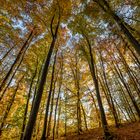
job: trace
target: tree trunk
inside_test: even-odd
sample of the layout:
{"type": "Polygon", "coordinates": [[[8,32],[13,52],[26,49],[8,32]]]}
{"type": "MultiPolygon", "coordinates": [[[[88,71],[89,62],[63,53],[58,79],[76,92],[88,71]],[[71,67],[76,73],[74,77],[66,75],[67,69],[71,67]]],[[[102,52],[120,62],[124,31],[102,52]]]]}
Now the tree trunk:
{"type": "Polygon", "coordinates": [[[59,135],[59,126],[60,120],[61,108],[61,98],[59,102],[58,115],[57,123],[56,132],[56,136],[58,139],[59,135]]]}
{"type": "Polygon", "coordinates": [[[31,94],[32,87],[33,85],[34,79],[36,76],[37,71],[37,67],[36,66],[35,73],[34,72],[33,76],[31,80],[30,86],[28,94],[27,101],[24,113],[23,120],[22,128],[21,133],[20,140],[22,140],[24,131],[26,124],[27,115],[28,111],[29,102],[31,94]]]}
{"type": "MultiPolygon", "coordinates": [[[[134,115],[134,119],[135,119],[135,116],[132,109],[132,110],[128,100],[127,100],[126,94],[125,94],[125,91],[123,90],[122,85],[120,84],[120,81],[118,80],[118,78],[121,79],[121,77],[118,72],[116,72],[116,69],[114,69],[112,68],[112,64],[111,65],[108,63],[109,66],[110,66],[110,68],[114,75],[116,75],[117,74],[116,78],[117,80],[116,81],[117,81],[117,83],[118,83],[121,90],[121,92],[120,92],[123,98],[123,101],[126,101],[126,103],[125,104],[127,104],[128,108],[129,111],[127,112],[127,109],[126,109],[127,114],[128,114],[129,118],[131,119],[131,117],[129,114],[131,112],[134,115]],[[117,77],[118,76],[118,78],[117,77]],[[124,100],[124,99],[126,99],[124,100]],[[116,73],[115,73],[116,72],[116,73]]],[[[114,66],[114,65],[113,65],[114,66]]],[[[131,91],[130,92],[131,92],[131,91]]],[[[133,119],[132,120],[133,120],[133,119]]]]}
{"type": "Polygon", "coordinates": [[[68,101],[67,97],[67,93],[65,93],[65,138],[67,135],[67,101],[68,101]]]}
{"type": "Polygon", "coordinates": [[[115,125],[118,129],[119,125],[117,113],[115,108],[114,103],[112,99],[111,93],[109,88],[106,75],[105,71],[104,64],[102,56],[102,53],[100,49],[99,51],[101,63],[101,67],[103,72],[103,75],[104,79],[103,77],[104,81],[104,85],[106,88],[107,89],[107,93],[106,97],[110,108],[114,118],[115,121],[115,125]]]}
{"type": "Polygon", "coordinates": [[[11,108],[14,102],[17,91],[19,87],[19,85],[21,81],[24,77],[23,75],[18,82],[18,83],[14,92],[9,103],[6,108],[6,110],[3,116],[1,125],[0,126],[0,136],[2,133],[2,129],[4,125],[5,121],[7,118],[11,108]]]}
{"type": "Polygon", "coordinates": [[[12,50],[12,48],[13,50],[15,46],[12,46],[6,53],[0,60],[0,65],[8,55],[12,50]]]}
{"type": "Polygon", "coordinates": [[[127,73],[130,78],[131,82],[133,82],[133,85],[137,92],[137,94],[140,100],[140,90],[138,86],[139,85],[140,85],[139,81],[133,72],[128,65],[123,55],[115,43],[115,46],[121,58],[120,57],[120,61],[122,61],[122,63],[123,63],[127,73]]]}
{"type": "MultiPolygon", "coordinates": [[[[33,105],[35,101],[37,88],[38,88],[39,80],[41,73],[41,72],[43,68],[43,63],[42,63],[39,69],[38,76],[37,77],[37,81],[35,85],[35,88],[33,96],[32,94],[33,98],[31,107],[31,111],[32,111],[33,105]]],[[[43,62],[44,62],[44,61],[43,60],[43,62]]]]}
{"type": "Polygon", "coordinates": [[[123,78],[122,74],[117,64],[116,65],[116,66],[113,64],[116,72],[117,72],[118,75],[120,79],[127,91],[130,98],[132,102],[134,107],[135,107],[138,117],[140,118],[140,110],[133,96],[132,95],[131,90],[130,92],[130,87],[128,86],[123,78]],[[117,66],[117,68],[115,67],[117,66]]]}
{"type": "Polygon", "coordinates": [[[86,114],[83,106],[81,102],[81,107],[83,112],[85,125],[86,131],[88,131],[88,127],[86,118],[86,114]]]}
{"type": "MultiPolygon", "coordinates": [[[[22,58],[20,60],[12,75],[11,78],[10,78],[8,83],[2,92],[1,96],[0,97],[0,101],[1,101],[7,89],[11,83],[14,77],[22,62],[24,58],[26,51],[27,50],[29,45],[25,48],[25,49],[23,53],[22,53],[20,57],[22,58]]],[[[32,39],[31,38],[31,40],[32,40],[32,39]]]]}
{"type": "Polygon", "coordinates": [[[33,36],[33,34],[34,30],[32,30],[27,39],[23,46],[21,48],[14,62],[10,68],[8,72],[2,82],[0,86],[0,92],[5,85],[11,73],[12,73],[15,66],[21,57],[21,56],[26,50],[27,49],[26,46],[29,45],[32,40],[33,36]]]}
{"type": "MultiPolygon", "coordinates": [[[[24,140],[30,140],[32,135],[33,129],[36,119],[39,107],[41,100],[42,95],[43,93],[44,85],[46,81],[46,77],[48,73],[48,70],[49,66],[52,53],[56,42],[58,30],[60,22],[60,15],[58,21],[55,31],[55,35],[54,33],[53,36],[51,37],[53,37],[49,50],[48,54],[45,61],[44,67],[43,67],[39,83],[38,88],[36,94],[35,102],[34,102],[32,110],[30,114],[29,120],[27,124],[27,125],[23,139],[24,140]]],[[[51,22],[51,28],[53,23],[54,17],[55,15],[54,15],[51,22]]]]}
{"type": "Polygon", "coordinates": [[[97,98],[98,104],[100,111],[102,125],[104,133],[105,139],[107,139],[111,138],[111,135],[108,129],[108,126],[106,118],[105,113],[102,102],[100,94],[99,86],[98,81],[95,70],[95,64],[92,52],[92,50],[90,42],[88,39],[88,37],[84,34],[83,34],[87,42],[88,47],[90,56],[90,62],[87,63],[89,63],[89,67],[90,69],[91,75],[93,79],[94,84],[97,98]]]}
{"type": "MultiPolygon", "coordinates": [[[[114,66],[114,69],[120,79],[126,90],[131,100],[133,105],[136,110],[138,117],[140,116],[140,110],[136,102],[134,97],[133,96],[131,92],[130,87],[126,82],[120,69],[117,63],[118,62],[113,61],[113,62],[110,63],[114,66]]],[[[107,50],[109,57],[110,55],[107,49],[106,48],[106,52],[107,50]]],[[[116,59],[113,55],[113,59],[116,60],[116,59]]]]}
{"type": "Polygon", "coordinates": [[[57,54],[57,52],[56,52],[53,65],[51,78],[51,82],[49,92],[46,103],[46,108],[44,121],[43,128],[43,132],[41,138],[41,140],[46,140],[46,130],[47,126],[48,122],[47,124],[49,109],[49,107],[52,94],[53,84],[54,78],[55,66],[57,54]]]}
{"type": "Polygon", "coordinates": [[[96,113],[98,118],[99,128],[101,127],[101,120],[100,116],[96,103],[93,95],[88,86],[88,89],[90,93],[90,95],[92,99],[95,109],[96,113]]]}
{"type": "Polygon", "coordinates": [[[94,1],[102,8],[104,12],[106,12],[113,20],[114,18],[114,20],[118,25],[121,30],[126,37],[133,46],[138,54],[140,55],[140,45],[138,41],[136,40],[128,29],[126,25],[128,25],[123,21],[122,20],[110,7],[106,0],[92,0],[94,1]]]}
{"type": "Polygon", "coordinates": [[[60,70],[60,75],[59,88],[56,102],[55,111],[54,120],[53,133],[53,140],[54,140],[55,136],[55,131],[56,123],[56,119],[57,113],[58,103],[60,99],[61,90],[63,75],[63,57],[62,55],[61,65],[60,63],[61,67],[60,65],[61,72],[60,70]]]}
{"type": "Polygon", "coordinates": [[[52,112],[53,113],[54,99],[55,89],[58,76],[59,70],[61,69],[58,69],[57,73],[53,86],[52,96],[51,101],[51,105],[49,117],[48,125],[46,138],[48,138],[50,136],[51,128],[52,112]]]}

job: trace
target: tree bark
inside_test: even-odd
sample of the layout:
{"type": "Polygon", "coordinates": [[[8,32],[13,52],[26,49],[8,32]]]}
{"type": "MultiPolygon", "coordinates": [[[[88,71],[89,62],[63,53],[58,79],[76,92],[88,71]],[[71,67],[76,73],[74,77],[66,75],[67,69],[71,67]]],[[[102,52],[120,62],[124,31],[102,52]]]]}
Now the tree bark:
{"type": "Polygon", "coordinates": [[[86,131],[88,131],[88,127],[86,117],[86,113],[82,104],[81,102],[81,107],[83,112],[85,125],[86,131]]]}
{"type": "Polygon", "coordinates": [[[54,79],[55,65],[57,56],[57,52],[56,52],[53,65],[51,78],[51,82],[49,92],[46,103],[46,108],[44,121],[43,128],[43,134],[42,132],[41,140],[46,140],[46,129],[48,124],[47,119],[48,121],[48,117],[50,102],[52,94],[53,84],[54,79]]]}
{"type": "Polygon", "coordinates": [[[89,67],[91,74],[94,84],[97,98],[98,104],[100,111],[102,125],[104,133],[105,139],[110,139],[111,137],[111,135],[108,129],[108,126],[106,118],[105,113],[103,106],[103,104],[101,98],[99,87],[98,80],[96,74],[95,68],[95,64],[92,52],[92,48],[89,40],[87,36],[83,33],[83,35],[85,38],[88,46],[90,58],[90,63],[88,60],[89,66],[89,67]]]}
{"type": "MultiPolygon", "coordinates": [[[[47,139],[50,135],[51,129],[51,123],[53,110],[54,102],[55,86],[56,88],[57,76],[56,79],[55,79],[52,93],[51,104],[50,112],[48,124],[47,133],[46,137],[47,139]]],[[[57,75],[58,77],[58,74],[57,75]]]]}
{"type": "Polygon", "coordinates": [[[26,105],[23,118],[23,121],[21,133],[20,140],[22,140],[24,131],[25,129],[27,116],[29,103],[30,98],[31,94],[31,92],[34,80],[36,76],[37,72],[37,65],[36,68],[31,80],[29,91],[28,93],[26,105]]]}
{"type": "Polygon", "coordinates": [[[58,93],[56,101],[55,112],[53,113],[55,113],[54,117],[54,121],[53,132],[53,140],[54,140],[55,136],[55,132],[56,122],[57,111],[58,105],[60,98],[61,94],[61,90],[63,75],[63,55],[62,58],[60,65],[60,69],[61,69],[60,73],[60,77],[59,86],[58,93]]]}
{"type": "MultiPolygon", "coordinates": [[[[37,115],[41,100],[43,92],[45,81],[46,83],[46,77],[48,73],[48,70],[49,66],[52,53],[56,42],[58,30],[60,23],[60,15],[58,21],[55,31],[55,32],[52,37],[53,37],[49,50],[48,54],[45,61],[44,67],[43,67],[39,83],[38,88],[36,94],[35,102],[34,102],[32,110],[30,114],[29,121],[28,121],[26,129],[24,135],[23,140],[30,140],[32,135],[33,129],[36,119],[37,115]]],[[[51,28],[53,23],[54,17],[55,15],[54,15],[51,22],[51,28]]]]}
{"type": "Polygon", "coordinates": [[[110,89],[108,85],[107,79],[105,71],[104,62],[103,63],[102,53],[100,49],[99,51],[101,63],[101,67],[103,72],[104,82],[104,86],[106,87],[107,91],[106,97],[110,108],[114,118],[115,122],[115,125],[118,129],[119,125],[118,118],[114,103],[111,95],[110,89]]]}

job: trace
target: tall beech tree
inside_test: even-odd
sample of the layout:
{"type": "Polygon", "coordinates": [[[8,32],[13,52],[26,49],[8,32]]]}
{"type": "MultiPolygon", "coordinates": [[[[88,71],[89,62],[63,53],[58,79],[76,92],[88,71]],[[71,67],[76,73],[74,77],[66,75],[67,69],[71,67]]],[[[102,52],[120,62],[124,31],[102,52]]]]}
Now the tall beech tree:
{"type": "Polygon", "coordinates": [[[45,114],[44,121],[43,131],[41,139],[43,140],[44,139],[45,140],[46,138],[46,130],[47,126],[48,122],[47,124],[49,109],[50,102],[52,95],[53,86],[54,76],[55,70],[55,66],[57,55],[57,51],[56,51],[54,59],[54,61],[52,69],[51,82],[49,92],[47,99],[46,106],[46,110],[45,114]]]}
{"type": "Polygon", "coordinates": [[[102,125],[105,135],[106,139],[109,139],[110,135],[108,128],[107,124],[108,126],[106,118],[105,113],[102,102],[99,89],[98,80],[96,74],[95,65],[94,61],[95,61],[93,58],[92,49],[89,41],[87,37],[87,35],[86,37],[84,33],[85,40],[86,39],[89,50],[90,55],[90,59],[89,66],[91,73],[94,83],[96,92],[97,99],[98,101],[98,105],[100,109],[100,113],[101,117],[102,125]]]}
{"type": "Polygon", "coordinates": [[[27,115],[28,111],[29,102],[31,97],[31,93],[33,85],[33,83],[37,73],[37,70],[38,62],[34,73],[33,74],[30,85],[29,90],[27,97],[27,101],[26,105],[23,119],[23,123],[21,132],[21,136],[20,139],[22,140],[23,135],[26,124],[27,115]]]}
{"type": "Polygon", "coordinates": [[[51,30],[52,40],[49,51],[48,50],[48,54],[44,63],[45,63],[43,68],[42,71],[41,76],[38,87],[36,95],[35,102],[34,102],[32,110],[30,116],[29,120],[26,127],[25,133],[23,137],[24,140],[28,140],[32,138],[31,137],[33,131],[33,127],[35,123],[39,107],[39,106],[41,99],[43,91],[44,85],[46,81],[46,77],[47,75],[50,62],[51,57],[56,41],[59,27],[60,23],[60,12],[59,10],[59,15],[57,25],[56,24],[55,32],[53,32],[53,23],[55,16],[56,12],[53,16],[51,22],[51,30]]]}

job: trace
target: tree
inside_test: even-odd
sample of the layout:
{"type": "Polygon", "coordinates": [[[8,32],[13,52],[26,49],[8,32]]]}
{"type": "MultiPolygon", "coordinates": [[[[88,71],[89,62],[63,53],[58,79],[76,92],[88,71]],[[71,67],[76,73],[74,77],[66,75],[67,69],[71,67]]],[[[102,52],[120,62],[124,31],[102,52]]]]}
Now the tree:
{"type": "Polygon", "coordinates": [[[138,54],[140,54],[140,46],[139,42],[135,39],[129,30],[127,26],[127,22],[126,24],[123,20],[122,22],[122,19],[116,14],[115,13],[110,7],[107,1],[105,0],[100,0],[96,1],[98,0],[92,0],[94,1],[101,7],[103,11],[107,13],[118,25],[123,32],[123,33],[131,43],[134,47],[138,54]]]}
{"type": "Polygon", "coordinates": [[[52,40],[48,54],[46,58],[44,66],[42,70],[40,81],[38,87],[38,89],[36,95],[35,101],[33,105],[32,111],[30,115],[29,121],[28,121],[27,125],[23,139],[25,140],[29,139],[27,140],[31,139],[32,131],[33,133],[33,128],[36,118],[39,107],[39,106],[41,99],[43,91],[43,88],[46,81],[46,78],[48,71],[50,60],[53,50],[53,48],[54,48],[57,37],[59,25],[60,25],[60,14],[59,12],[59,16],[57,24],[55,31],[56,32],[53,32],[52,25],[54,20],[55,14],[53,16],[51,22],[51,28],[52,40]]]}

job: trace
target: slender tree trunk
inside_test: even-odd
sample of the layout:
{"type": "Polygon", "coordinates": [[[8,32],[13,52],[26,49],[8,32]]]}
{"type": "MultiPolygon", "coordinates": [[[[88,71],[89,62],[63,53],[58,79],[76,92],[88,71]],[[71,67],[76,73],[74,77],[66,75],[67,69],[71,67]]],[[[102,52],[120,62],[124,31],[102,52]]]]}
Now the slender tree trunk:
{"type": "Polygon", "coordinates": [[[13,71],[17,63],[21,57],[21,56],[26,50],[26,46],[29,45],[32,40],[33,36],[33,34],[34,30],[32,30],[29,35],[26,41],[22,47],[21,48],[14,62],[10,68],[8,72],[2,82],[0,86],[0,92],[5,85],[10,75],[13,71]]]}
{"type": "Polygon", "coordinates": [[[77,51],[75,54],[75,69],[74,69],[72,64],[70,64],[71,66],[70,65],[71,69],[72,72],[73,76],[73,77],[75,84],[76,91],[77,101],[77,131],[79,135],[80,135],[82,131],[82,128],[81,121],[82,123],[81,118],[81,114],[80,99],[80,80],[79,82],[80,78],[80,72],[78,66],[78,62],[77,51]]]}
{"type": "MultiPolygon", "coordinates": [[[[41,100],[42,95],[43,93],[44,85],[46,81],[46,77],[48,73],[48,70],[49,66],[52,53],[56,42],[58,30],[60,22],[60,15],[58,21],[55,31],[54,35],[52,32],[53,37],[52,35],[53,38],[49,49],[49,51],[45,61],[44,67],[43,67],[39,83],[38,88],[36,94],[35,102],[34,102],[32,110],[30,114],[29,121],[28,121],[26,129],[24,135],[23,140],[30,140],[32,135],[33,129],[36,119],[39,107],[41,100]]],[[[52,26],[54,18],[55,15],[54,15],[51,22],[51,29],[52,31],[52,26]]]]}
{"type": "MultiPolygon", "coordinates": [[[[135,119],[136,119],[132,109],[131,108],[131,107],[128,100],[127,99],[125,91],[123,89],[121,84],[120,83],[120,82],[117,77],[118,76],[120,80],[121,78],[121,77],[118,72],[115,71],[117,70],[112,68],[112,64],[110,65],[111,64],[107,64],[109,65],[111,70],[113,73],[113,75],[116,75],[117,74],[116,78],[117,80],[116,80],[119,85],[119,86],[121,90],[121,92],[120,92],[123,98],[123,101],[126,101],[125,105],[126,103],[128,107],[128,111],[129,110],[127,113],[130,119],[132,120],[130,114],[129,116],[130,112],[133,114],[133,115],[135,119]],[[115,72],[116,72],[116,73],[115,74],[115,72]]],[[[113,64],[113,66],[114,66],[114,65],[113,64]]],[[[131,92],[131,91],[130,90],[130,92],[131,92]]],[[[126,110],[127,112],[127,109],[126,110]]]]}
{"type": "Polygon", "coordinates": [[[57,113],[58,103],[60,99],[60,89],[61,89],[59,84],[59,90],[56,102],[55,111],[54,120],[53,133],[53,140],[54,140],[55,136],[55,131],[56,123],[56,119],[57,113]]]}
{"type": "Polygon", "coordinates": [[[67,97],[67,93],[65,93],[65,138],[67,135],[67,101],[68,101],[67,97]]]}
{"type": "Polygon", "coordinates": [[[22,76],[20,80],[19,80],[15,90],[11,98],[9,103],[6,108],[6,110],[3,116],[2,121],[0,125],[0,136],[2,133],[2,129],[4,125],[5,121],[7,118],[11,108],[15,99],[16,94],[19,87],[19,85],[24,76],[22,76]]]}
{"type": "Polygon", "coordinates": [[[63,75],[63,55],[62,57],[61,63],[60,66],[61,64],[60,70],[61,68],[60,75],[59,88],[56,102],[55,111],[54,120],[53,133],[53,140],[54,140],[55,136],[55,131],[56,123],[56,119],[57,113],[58,103],[60,99],[61,90],[63,75]]]}
{"type": "Polygon", "coordinates": [[[81,102],[81,107],[83,112],[85,125],[86,131],[88,131],[88,127],[86,118],[86,114],[83,106],[81,102]]]}
{"type": "Polygon", "coordinates": [[[48,122],[47,124],[49,109],[49,107],[52,94],[53,84],[54,79],[55,67],[56,60],[57,56],[57,52],[56,52],[53,65],[52,71],[51,82],[49,92],[46,103],[46,108],[44,121],[43,128],[43,132],[41,138],[41,140],[46,140],[46,130],[47,126],[48,122]]]}
{"type": "Polygon", "coordinates": [[[0,60],[0,65],[8,55],[12,50],[12,48],[13,50],[15,46],[12,46],[6,53],[0,60]]]}
{"type": "MultiPolygon", "coordinates": [[[[113,62],[110,63],[114,66],[114,69],[120,79],[126,90],[130,98],[135,109],[139,118],[140,115],[140,110],[136,102],[134,97],[133,96],[131,92],[130,87],[126,82],[120,69],[117,63],[118,62],[113,61],[113,62]]],[[[106,52],[107,50],[109,57],[110,55],[107,49],[106,48],[106,52]]],[[[113,57],[114,60],[117,60],[115,59],[117,58],[113,57]]]]}
{"type": "Polygon", "coordinates": [[[50,136],[51,128],[52,112],[53,113],[54,99],[55,89],[58,76],[59,70],[61,69],[58,69],[57,73],[53,86],[52,96],[51,101],[51,105],[49,118],[48,125],[46,138],[48,138],[50,136]]]}
{"type": "MultiPolygon", "coordinates": [[[[139,68],[140,66],[140,62],[137,56],[134,52],[133,50],[125,40],[122,35],[121,37],[122,41],[126,44],[123,45],[126,46],[129,50],[134,58],[134,60],[138,66],[139,68]]],[[[120,38],[120,35],[119,36],[120,38]]]]}
{"type": "Polygon", "coordinates": [[[117,64],[116,65],[116,66],[113,64],[115,69],[115,70],[120,78],[120,79],[127,91],[130,98],[132,102],[134,107],[135,107],[138,117],[140,118],[140,110],[133,96],[132,95],[132,94],[129,87],[126,83],[124,79],[123,78],[122,74],[117,64]],[[116,67],[117,66],[117,69],[116,67]]]}
{"type": "MultiPolygon", "coordinates": [[[[33,105],[35,101],[36,93],[38,87],[39,81],[40,76],[43,68],[43,63],[42,63],[40,68],[39,69],[38,76],[37,77],[37,81],[35,85],[35,88],[33,96],[32,94],[33,98],[31,107],[31,111],[32,111],[33,105]]],[[[43,62],[44,62],[44,61],[43,60],[43,62]]]]}
{"type": "Polygon", "coordinates": [[[108,93],[108,88],[107,90],[106,85],[103,80],[102,76],[99,76],[102,78],[98,78],[102,88],[103,92],[104,92],[105,96],[106,99],[110,110],[115,122],[115,127],[117,127],[118,129],[119,125],[118,118],[115,107],[113,100],[111,95],[108,95],[111,93],[108,93]],[[112,104],[113,102],[113,106],[112,104]]]}
{"type": "MultiPolygon", "coordinates": [[[[77,87],[77,122],[78,122],[78,134],[80,135],[82,131],[82,126],[81,125],[80,91],[79,91],[80,90],[80,87],[79,87],[79,73],[78,70],[76,70],[77,72],[76,72],[76,76],[77,78],[75,79],[76,81],[75,82],[76,82],[76,87],[77,87]]],[[[77,68],[76,68],[77,69],[77,68]]]]}
{"type": "Polygon", "coordinates": [[[116,45],[115,43],[116,48],[119,53],[119,55],[122,57],[120,59],[124,65],[125,68],[127,73],[128,74],[130,78],[132,83],[133,83],[133,85],[137,92],[137,94],[140,100],[140,90],[138,86],[137,87],[137,83],[139,86],[140,84],[137,78],[134,74],[133,72],[129,67],[124,57],[121,52],[116,45]]]}
{"type": "Polygon", "coordinates": [[[59,136],[59,126],[60,120],[61,108],[61,98],[60,98],[58,111],[58,117],[57,122],[56,133],[57,139],[59,136]]]}
{"type": "Polygon", "coordinates": [[[122,98],[122,102],[124,102],[125,109],[127,113],[127,114],[129,117],[132,122],[134,117],[135,122],[136,120],[135,115],[132,109],[128,100],[122,87],[121,86],[120,82],[118,81],[120,88],[121,92],[120,93],[122,98]],[[133,114],[133,118],[131,117],[133,114]]]}
{"type": "Polygon", "coordinates": [[[102,53],[100,49],[99,52],[101,61],[101,65],[103,73],[104,80],[104,84],[107,90],[107,95],[106,95],[108,102],[109,105],[115,121],[115,125],[118,129],[119,125],[117,113],[115,108],[114,103],[112,99],[111,93],[109,88],[106,75],[105,71],[104,64],[102,56],[102,53]]]}
{"type": "Polygon", "coordinates": [[[47,133],[46,137],[47,139],[50,135],[51,129],[51,127],[52,113],[53,113],[54,99],[55,89],[57,78],[56,79],[54,82],[54,87],[52,92],[51,105],[49,118],[48,123],[47,133]]]}
{"type": "Polygon", "coordinates": [[[95,64],[92,52],[92,50],[90,42],[88,39],[88,37],[84,34],[83,34],[87,42],[90,56],[89,68],[90,68],[91,75],[93,79],[94,84],[97,98],[98,104],[100,111],[102,125],[105,137],[105,139],[110,139],[111,137],[111,135],[108,129],[108,126],[106,118],[105,113],[103,106],[103,104],[101,98],[99,87],[98,81],[95,70],[95,64]]]}
{"type": "Polygon", "coordinates": [[[24,131],[26,124],[27,115],[28,111],[29,102],[31,94],[31,92],[34,80],[36,76],[37,71],[37,67],[36,66],[35,72],[32,77],[29,90],[28,94],[27,101],[24,113],[23,120],[22,128],[21,133],[20,140],[22,140],[24,131]]]}
{"type": "Polygon", "coordinates": [[[77,105],[77,119],[78,125],[77,123],[78,127],[77,125],[78,129],[78,134],[80,135],[82,131],[82,130],[81,126],[82,128],[81,123],[81,114],[80,101],[79,95],[78,94],[77,105]]]}
{"type": "Polygon", "coordinates": [[[95,109],[96,113],[98,118],[99,128],[101,127],[101,120],[100,116],[96,103],[93,95],[88,86],[88,89],[90,93],[89,93],[92,99],[95,109]]]}
{"type": "Polygon", "coordinates": [[[39,115],[40,115],[38,122],[36,126],[37,127],[36,130],[36,134],[35,137],[36,135],[35,139],[38,140],[40,136],[39,134],[41,122],[42,118],[42,115],[44,111],[45,102],[43,105],[43,109],[41,110],[39,115]]]}
{"type": "MultiPolygon", "coordinates": [[[[28,49],[29,43],[28,45],[25,49],[23,53],[22,53],[20,57],[22,58],[20,59],[18,64],[13,73],[8,83],[2,92],[1,96],[0,97],[0,101],[1,101],[4,95],[7,90],[7,89],[11,83],[14,77],[22,62],[24,58],[27,48],[28,49]]],[[[32,40],[32,39],[31,38],[31,40],[32,40]]]]}
{"type": "Polygon", "coordinates": [[[127,117],[122,109],[119,104],[118,104],[116,100],[114,100],[115,104],[117,105],[119,110],[121,111],[125,118],[128,123],[130,123],[130,122],[127,118],[127,117]]]}

